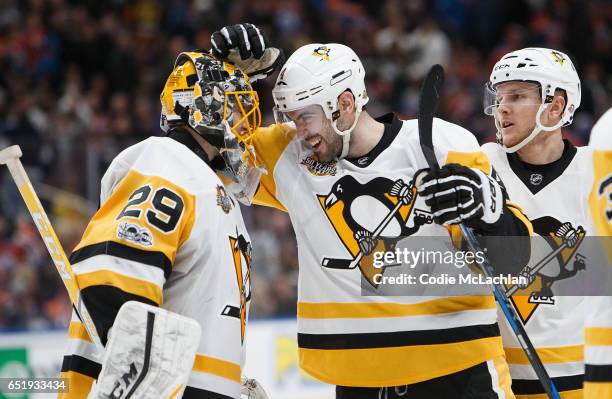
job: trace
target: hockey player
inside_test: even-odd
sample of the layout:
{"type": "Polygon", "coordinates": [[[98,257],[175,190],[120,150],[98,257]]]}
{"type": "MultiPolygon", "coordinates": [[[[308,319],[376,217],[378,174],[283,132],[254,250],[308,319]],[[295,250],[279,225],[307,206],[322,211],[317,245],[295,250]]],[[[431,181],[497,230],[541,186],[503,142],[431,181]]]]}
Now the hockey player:
{"type": "MultiPolygon", "coordinates": [[[[540,357],[563,398],[582,398],[583,365],[583,349],[584,297],[559,294],[560,287],[569,286],[578,273],[583,273],[591,266],[582,243],[586,235],[594,235],[592,220],[587,210],[593,177],[592,152],[586,147],[576,147],[563,137],[561,128],[570,124],[581,100],[580,81],[571,59],[560,51],[543,48],[525,48],[504,55],[494,66],[485,91],[485,113],[493,116],[497,130],[497,143],[487,143],[482,146],[505,185],[510,198],[520,204],[533,226],[534,232],[543,238],[534,238],[534,256],[522,272],[531,284],[508,291],[514,293],[511,298],[540,357]],[[558,255],[553,257],[544,257],[554,252],[558,255]]],[[[517,398],[546,398],[545,392],[506,322],[501,324],[506,355],[513,380],[512,388],[517,398]]]]}
{"type": "MultiPolygon", "coordinates": [[[[202,334],[193,360],[184,353],[176,353],[178,347],[165,332],[153,333],[153,347],[158,346],[165,358],[150,356],[147,373],[157,372],[155,382],[163,386],[174,367],[186,362],[189,374],[183,398],[239,398],[241,390],[241,370],[244,359],[244,343],[251,293],[251,243],[244,225],[237,200],[248,202],[258,184],[261,172],[249,144],[261,122],[258,98],[244,72],[201,52],[180,53],[161,94],[163,137],[151,137],[122,151],[113,161],[102,179],[100,208],[92,219],[70,258],[82,296],[104,345],[109,335],[119,334],[117,313],[127,301],[133,301],[160,307],[193,319],[199,324],[202,334]],[[214,172],[222,174],[225,185],[214,172]]],[[[70,354],[64,357],[61,376],[69,379],[70,391],[60,397],[86,398],[101,369],[101,360],[80,321],[74,315],[69,328],[70,354]]],[[[131,370],[129,354],[117,353],[115,358],[126,358],[125,371],[108,397],[124,397],[142,371],[131,370]]],[[[149,391],[141,397],[163,397],[149,391]]],[[[132,326],[134,335],[138,335],[139,326],[132,326]]],[[[130,331],[122,339],[129,343],[130,331]]],[[[141,346],[139,354],[149,350],[141,346]]]]}
{"type": "MultiPolygon", "coordinates": [[[[262,179],[254,202],[286,210],[291,218],[299,247],[298,316],[298,339],[300,367],[319,380],[336,385],[336,398],[458,398],[513,397],[496,320],[495,302],[491,296],[383,297],[378,295],[362,296],[362,287],[377,289],[376,276],[386,271],[373,267],[373,252],[392,250],[399,239],[408,235],[450,237],[446,225],[464,221],[481,233],[517,235],[526,234],[530,226],[519,210],[506,201],[501,186],[490,177],[491,167],[472,134],[458,126],[439,119],[433,122],[433,141],[438,162],[445,166],[436,174],[429,174],[418,192],[413,180],[417,171],[428,167],[420,148],[416,120],[402,121],[392,114],[375,119],[364,109],[369,100],[364,83],[365,72],[359,58],[349,47],[338,44],[309,44],[295,51],[280,71],[273,92],[277,124],[261,129],[253,141],[258,156],[269,171],[262,179]]],[[[237,65],[252,58],[248,50],[253,44],[243,32],[243,25],[234,25],[212,34],[213,50],[222,57],[233,57],[237,65]]]]}
{"type": "MultiPolygon", "coordinates": [[[[612,398],[612,296],[594,296],[587,298],[587,309],[585,331],[585,370],[584,393],[584,399],[612,398]]],[[[612,248],[611,243],[612,227],[612,110],[610,108],[593,127],[589,143],[593,151],[594,168],[596,173],[589,203],[591,214],[594,220],[597,234],[602,237],[606,251],[608,266],[612,265],[612,248]]]]}

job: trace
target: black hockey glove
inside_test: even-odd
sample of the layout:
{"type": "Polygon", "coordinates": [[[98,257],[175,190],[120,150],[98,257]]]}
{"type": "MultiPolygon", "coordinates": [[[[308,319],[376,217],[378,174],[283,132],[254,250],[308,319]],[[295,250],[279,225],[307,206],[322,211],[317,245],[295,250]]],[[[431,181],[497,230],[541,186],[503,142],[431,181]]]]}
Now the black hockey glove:
{"type": "Polygon", "coordinates": [[[224,27],[211,35],[212,53],[217,57],[233,64],[247,74],[252,82],[266,77],[273,73],[275,69],[284,63],[284,56],[282,50],[274,47],[270,47],[267,39],[261,30],[255,25],[247,23],[224,27]]]}
{"type": "Polygon", "coordinates": [[[503,212],[504,194],[499,184],[491,177],[479,170],[470,168],[457,164],[448,164],[438,170],[429,172],[424,178],[418,189],[419,195],[423,197],[426,203],[431,209],[435,222],[443,225],[458,224],[464,222],[468,226],[474,228],[478,231],[485,231],[500,220],[503,212]]]}

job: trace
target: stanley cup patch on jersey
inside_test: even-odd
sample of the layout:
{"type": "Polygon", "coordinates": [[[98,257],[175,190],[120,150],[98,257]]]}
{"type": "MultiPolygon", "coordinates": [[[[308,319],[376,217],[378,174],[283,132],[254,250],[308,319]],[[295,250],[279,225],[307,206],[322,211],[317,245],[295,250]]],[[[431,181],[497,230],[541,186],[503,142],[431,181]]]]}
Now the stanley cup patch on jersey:
{"type": "Polygon", "coordinates": [[[337,172],[336,161],[332,161],[327,163],[320,162],[315,157],[307,156],[301,160],[300,164],[305,166],[309,173],[315,176],[324,176],[328,175],[331,176],[335,176],[337,172]]]}
{"type": "MultiPolygon", "coordinates": [[[[539,306],[555,305],[555,299],[553,289],[553,284],[561,280],[571,278],[581,271],[586,269],[586,258],[577,252],[587,233],[582,226],[574,226],[568,222],[563,223],[552,217],[546,216],[531,220],[534,231],[544,238],[549,247],[549,252],[535,263],[526,267],[519,273],[531,283],[525,287],[514,287],[514,292],[511,298],[519,313],[523,322],[527,323],[539,306]]],[[[509,287],[512,293],[513,287],[509,287]]]]}
{"type": "Polygon", "coordinates": [[[235,205],[232,198],[228,195],[224,187],[220,185],[216,185],[216,202],[218,206],[222,209],[225,214],[228,214],[235,205]]]}
{"type": "Polygon", "coordinates": [[[408,227],[408,220],[412,212],[417,194],[413,183],[406,184],[400,179],[395,181],[382,177],[377,177],[363,184],[350,175],[345,175],[334,183],[330,191],[324,195],[317,195],[321,207],[336,233],[349,253],[351,258],[335,258],[323,257],[321,265],[331,269],[350,269],[359,267],[364,278],[374,287],[379,286],[374,281],[374,275],[384,273],[384,268],[375,268],[373,264],[373,252],[392,251],[399,240],[415,233],[429,219],[425,218],[414,218],[416,224],[412,227],[408,227]]]}
{"type": "Polygon", "coordinates": [[[238,307],[231,305],[226,305],[222,312],[222,315],[238,318],[241,324],[241,342],[244,342],[246,324],[248,317],[248,304],[251,298],[252,256],[252,248],[251,243],[247,241],[243,235],[237,232],[236,237],[229,237],[229,241],[232,252],[232,256],[235,269],[236,277],[238,286],[238,290],[240,294],[238,307]]]}

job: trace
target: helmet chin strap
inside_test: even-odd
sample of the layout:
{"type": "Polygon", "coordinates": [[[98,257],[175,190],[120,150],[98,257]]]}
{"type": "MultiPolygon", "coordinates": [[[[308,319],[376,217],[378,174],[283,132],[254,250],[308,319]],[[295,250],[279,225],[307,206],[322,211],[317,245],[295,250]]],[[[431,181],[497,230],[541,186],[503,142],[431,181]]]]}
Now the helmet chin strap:
{"type": "Polygon", "coordinates": [[[553,131],[558,129],[564,125],[562,118],[558,123],[553,126],[547,127],[542,124],[540,119],[543,112],[550,104],[546,103],[545,104],[541,104],[536,115],[535,119],[536,125],[530,134],[519,143],[511,147],[507,147],[503,144],[503,140],[502,129],[500,125],[496,113],[494,117],[498,135],[500,140],[500,144],[506,153],[512,153],[516,152],[525,146],[533,140],[540,132],[545,131],[553,131]]]}
{"type": "Polygon", "coordinates": [[[337,159],[343,159],[348,155],[349,149],[349,145],[352,131],[353,131],[358,121],[362,108],[361,106],[356,108],[355,119],[353,123],[347,130],[341,131],[337,128],[337,119],[331,122],[331,125],[336,134],[340,135],[343,138],[341,155],[337,159]]]}

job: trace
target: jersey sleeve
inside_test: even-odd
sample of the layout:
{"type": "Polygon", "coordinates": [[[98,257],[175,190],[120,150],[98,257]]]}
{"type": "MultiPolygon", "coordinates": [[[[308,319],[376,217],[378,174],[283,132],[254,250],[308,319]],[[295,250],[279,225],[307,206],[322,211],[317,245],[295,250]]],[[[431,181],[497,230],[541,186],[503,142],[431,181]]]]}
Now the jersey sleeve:
{"type": "MultiPolygon", "coordinates": [[[[590,296],[585,298],[588,304],[585,325],[585,366],[584,399],[590,399],[612,397],[612,296],[590,296]]],[[[612,236],[612,151],[593,149],[593,159],[594,183],[588,199],[590,212],[596,229],[596,233],[601,239],[603,249],[607,258],[608,265],[612,265],[612,250],[609,237],[612,236]]],[[[612,270],[608,269],[608,273],[612,273],[612,270]]]]}
{"type": "Polygon", "coordinates": [[[589,198],[589,209],[596,228],[597,234],[601,236],[612,236],[612,150],[593,150],[593,159],[594,183],[589,198]]]}
{"type": "Polygon", "coordinates": [[[277,197],[277,185],[274,177],[276,168],[279,160],[284,151],[295,135],[295,130],[291,125],[285,124],[274,124],[270,126],[258,129],[254,137],[253,143],[257,157],[264,165],[268,173],[261,176],[259,187],[254,197],[253,202],[258,205],[271,206],[286,212],[286,209],[277,197]]]}
{"type": "Polygon", "coordinates": [[[81,240],[74,250],[70,258],[84,302],[92,316],[103,343],[107,341],[107,334],[114,321],[116,314],[123,303],[133,300],[159,306],[163,304],[163,286],[171,271],[177,251],[189,236],[194,220],[195,197],[183,188],[160,176],[143,175],[132,168],[120,177],[115,169],[109,169],[103,183],[103,190],[112,188],[112,192],[103,192],[101,198],[106,199],[91,220],[81,240]]]}

